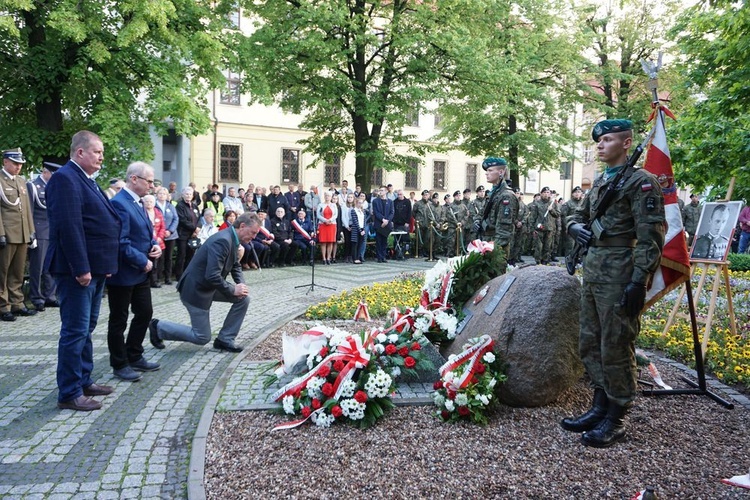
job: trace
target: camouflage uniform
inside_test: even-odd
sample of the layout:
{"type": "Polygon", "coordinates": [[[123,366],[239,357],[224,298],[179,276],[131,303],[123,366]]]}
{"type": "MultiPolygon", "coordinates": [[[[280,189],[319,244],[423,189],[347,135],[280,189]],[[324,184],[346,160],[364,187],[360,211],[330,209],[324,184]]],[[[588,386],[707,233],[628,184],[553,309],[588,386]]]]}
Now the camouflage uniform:
{"type": "Polygon", "coordinates": [[[689,235],[688,246],[691,246],[697,229],[702,207],[699,203],[693,203],[691,200],[691,203],[687,204],[683,212],[683,223],[685,230],[689,235]]]}
{"type": "MultiPolygon", "coordinates": [[[[620,305],[626,287],[630,282],[648,284],[659,265],[664,242],[665,226],[664,199],[656,177],[643,169],[634,169],[630,176],[626,176],[613,201],[599,219],[604,229],[601,240],[594,238],[583,261],[583,281],[580,308],[580,330],[579,349],[582,360],[594,386],[604,389],[610,401],[625,408],[636,396],[635,340],[640,330],[640,316],[631,319],[620,305]]],[[[601,175],[594,183],[591,191],[584,199],[582,206],[568,219],[566,227],[574,223],[587,223],[595,206],[608,181],[601,175]]]]}
{"type": "Polygon", "coordinates": [[[418,240],[419,247],[419,251],[422,256],[426,256],[429,250],[428,246],[429,244],[429,213],[428,206],[432,203],[428,200],[420,200],[415,202],[412,209],[412,215],[415,221],[419,223],[419,230],[415,236],[420,239],[418,240]]]}
{"type": "Polygon", "coordinates": [[[472,240],[479,238],[479,235],[474,232],[472,228],[473,222],[478,216],[480,217],[483,215],[485,206],[487,201],[487,197],[478,198],[478,197],[471,201],[470,201],[468,206],[469,218],[472,221],[467,229],[470,233],[470,239],[468,236],[464,239],[467,243],[472,240]]]}
{"type": "Polygon", "coordinates": [[[474,222],[479,222],[483,229],[483,240],[488,241],[494,241],[495,249],[502,249],[500,262],[501,270],[498,274],[504,274],[507,267],[507,260],[515,229],[515,223],[518,219],[518,201],[515,195],[505,182],[501,180],[500,184],[494,186],[492,190],[482,215],[474,216],[474,222]]]}
{"type": "MultiPolygon", "coordinates": [[[[447,225],[447,229],[444,235],[444,248],[448,257],[456,256],[457,238],[466,239],[458,230],[459,224],[461,225],[461,231],[465,231],[468,214],[468,208],[460,201],[454,201],[452,204],[443,206],[444,211],[445,221],[447,225]]],[[[461,249],[466,246],[460,241],[461,249]]]]}
{"type": "Polygon", "coordinates": [[[441,254],[442,250],[442,228],[444,220],[442,207],[438,204],[430,202],[427,209],[428,219],[428,232],[426,242],[426,248],[429,254],[430,242],[431,238],[433,242],[432,252],[433,256],[441,254]],[[430,222],[433,222],[433,227],[430,227],[430,222]]]}
{"type": "MultiPolygon", "coordinates": [[[[562,205],[560,209],[560,218],[564,228],[566,219],[582,206],[583,202],[583,198],[577,201],[575,199],[571,198],[562,205]]],[[[563,248],[562,251],[563,255],[567,255],[572,251],[575,242],[571,236],[565,231],[563,248]]]]}
{"type": "Polygon", "coordinates": [[[522,223],[519,228],[516,223],[513,242],[510,255],[510,261],[515,264],[521,261],[522,253],[524,247],[526,243],[526,238],[527,234],[525,222],[528,215],[528,207],[522,200],[518,199],[519,208],[517,221],[522,223]]]}
{"type": "Polygon", "coordinates": [[[529,225],[534,235],[534,257],[537,264],[545,264],[549,262],[551,257],[551,251],[556,223],[555,219],[559,218],[559,212],[556,203],[551,199],[546,202],[541,199],[533,202],[529,206],[529,216],[528,214],[529,225]]]}

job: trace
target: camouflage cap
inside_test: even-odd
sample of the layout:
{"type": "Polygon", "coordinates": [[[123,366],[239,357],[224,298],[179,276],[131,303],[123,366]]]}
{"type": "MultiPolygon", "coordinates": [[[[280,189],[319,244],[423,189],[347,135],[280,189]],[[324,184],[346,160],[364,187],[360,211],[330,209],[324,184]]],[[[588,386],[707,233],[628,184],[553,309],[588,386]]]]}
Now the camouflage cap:
{"type": "Polygon", "coordinates": [[[601,121],[595,125],[592,131],[592,138],[595,142],[599,142],[601,136],[612,133],[632,130],[633,126],[632,122],[630,120],[622,119],[610,119],[601,121]]]}
{"type": "Polygon", "coordinates": [[[500,157],[488,157],[482,162],[482,167],[485,171],[489,168],[494,166],[498,166],[507,167],[507,162],[504,158],[500,157]]]}
{"type": "Polygon", "coordinates": [[[579,186],[577,186],[572,189],[571,194],[574,193],[578,192],[582,192],[582,188],[579,186]]]}

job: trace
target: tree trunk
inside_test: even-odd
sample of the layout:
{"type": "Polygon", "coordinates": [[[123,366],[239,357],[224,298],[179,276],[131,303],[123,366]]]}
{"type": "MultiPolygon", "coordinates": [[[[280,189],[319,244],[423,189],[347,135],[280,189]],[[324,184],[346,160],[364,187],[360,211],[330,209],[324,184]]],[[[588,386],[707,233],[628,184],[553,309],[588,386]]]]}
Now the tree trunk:
{"type": "Polygon", "coordinates": [[[511,167],[516,166],[510,169],[510,177],[513,187],[519,187],[518,156],[518,146],[513,141],[513,136],[517,131],[517,121],[515,115],[510,115],[508,121],[508,135],[511,140],[511,144],[509,148],[508,162],[511,167]]]}

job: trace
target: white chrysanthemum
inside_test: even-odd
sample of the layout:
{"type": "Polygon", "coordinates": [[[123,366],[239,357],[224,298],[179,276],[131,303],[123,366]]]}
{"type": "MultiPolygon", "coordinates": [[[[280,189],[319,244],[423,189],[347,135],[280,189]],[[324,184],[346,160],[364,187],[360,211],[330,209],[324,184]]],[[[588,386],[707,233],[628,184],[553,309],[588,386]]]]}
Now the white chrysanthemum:
{"type": "Polygon", "coordinates": [[[325,382],[325,379],[321,377],[314,377],[307,381],[306,387],[308,392],[308,396],[314,398],[318,398],[322,396],[320,389],[325,382]]]}
{"type": "Polygon", "coordinates": [[[364,388],[369,398],[382,398],[387,396],[393,379],[384,370],[379,369],[375,374],[370,376],[365,384],[364,388]]]}
{"type": "Polygon", "coordinates": [[[341,388],[341,397],[347,398],[352,397],[356,389],[356,383],[350,379],[343,382],[341,388]]]}
{"type": "Polygon", "coordinates": [[[488,352],[484,354],[483,359],[486,363],[492,363],[494,362],[496,358],[493,352],[488,351],[488,352]]]}
{"type": "Polygon", "coordinates": [[[364,412],[366,408],[366,403],[360,403],[353,399],[345,399],[340,402],[340,406],[342,410],[342,414],[348,418],[352,420],[358,420],[364,418],[364,412]]]}
{"type": "Polygon", "coordinates": [[[457,317],[448,313],[444,311],[440,311],[435,314],[435,320],[442,330],[446,331],[446,334],[449,339],[452,339],[456,337],[456,330],[458,323],[457,317]]]}
{"type": "Polygon", "coordinates": [[[397,334],[390,334],[388,337],[389,342],[394,344],[398,342],[399,338],[399,335],[397,334]]]}
{"type": "Polygon", "coordinates": [[[434,392],[436,393],[433,393],[433,399],[434,403],[438,406],[443,406],[446,400],[444,396],[438,392],[434,392]]]}
{"type": "Polygon", "coordinates": [[[425,315],[423,315],[416,318],[414,324],[416,330],[422,332],[428,331],[432,323],[432,317],[425,315]]]}
{"type": "Polygon", "coordinates": [[[468,397],[463,393],[456,395],[455,402],[458,406],[466,406],[468,403],[468,397]]]}
{"type": "Polygon", "coordinates": [[[286,414],[294,414],[294,397],[290,395],[288,395],[283,398],[282,402],[283,406],[283,409],[286,414]]]}
{"type": "Polygon", "coordinates": [[[455,405],[453,401],[448,399],[448,400],[445,401],[445,409],[450,412],[451,412],[455,410],[455,405]]]}
{"type": "Polygon", "coordinates": [[[335,418],[331,415],[321,412],[317,414],[317,418],[314,419],[316,425],[320,427],[327,428],[334,422],[335,418]]]}
{"type": "Polygon", "coordinates": [[[446,274],[451,271],[451,267],[447,262],[440,260],[433,267],[425,272],[425,281],[422,290],[427,291],[430,301],[435,300],[439,296],[441,289],[443,279],[446,274]]]}
{"type": "Polygon", "coordinates": [[[388,337],[384,333],[380,333],[376,336],[377,342],[381,343],[385,343],[388,337]]]}
{"type": "Polygon", "coordinates": [[[381,344],[378,343],[373,346],[374,351],[378,354],[380,354],[384,353],[385,349],[385,347],[381,344]]]}

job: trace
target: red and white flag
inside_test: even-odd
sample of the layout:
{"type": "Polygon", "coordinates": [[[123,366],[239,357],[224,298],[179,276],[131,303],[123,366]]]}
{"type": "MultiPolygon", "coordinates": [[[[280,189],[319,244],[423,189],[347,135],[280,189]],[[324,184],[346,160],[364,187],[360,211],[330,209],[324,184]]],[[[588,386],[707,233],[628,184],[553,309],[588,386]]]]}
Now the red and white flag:
{"type": "Polygon", "coordinates": [[[690,278],[690,265],[681,213],[677,199],[677,194],[670,154],[667,142],[665,122],[665,114],[675,119],[673,115],[665,106],[657,104],[652,116],[656,119],[652,139],[647,152],[644,168],[656,176],[662,188],[664,198],[667,229],[660,267],[655,273],[651,287],[647,293],[645,309],[651,306],[662,297],[690,278]]]}

